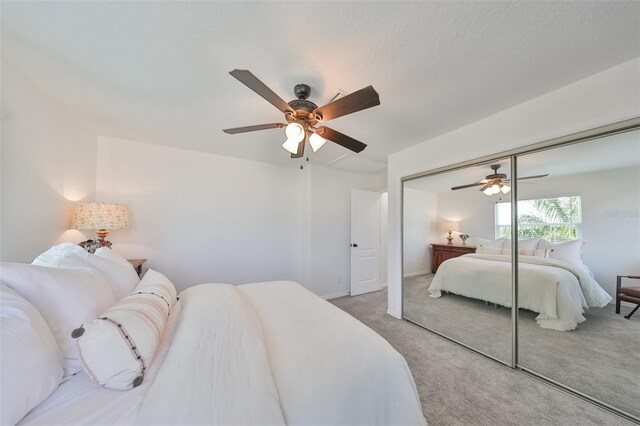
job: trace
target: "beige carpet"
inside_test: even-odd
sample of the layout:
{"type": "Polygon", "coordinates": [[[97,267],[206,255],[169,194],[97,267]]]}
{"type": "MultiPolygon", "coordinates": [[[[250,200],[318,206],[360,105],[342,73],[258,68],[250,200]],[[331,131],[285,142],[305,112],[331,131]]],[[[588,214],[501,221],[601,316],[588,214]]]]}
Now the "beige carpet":
{"type": "Polygon", "coordinates": [[[406,321],[395,319],[386,314],[388,293],[384,290],[355,297],[348,296],[332,300],[334,304],[352,315],[376,331],[391,343],[406,359],[413,374],[420,396],[425,417],[431,425],[620,425],[631,424],[619,417],[539,381],[471,351],[406,321]]]}
{"type": "MultiPolygon", "coordinates": [[[[616,315],[614,304],[603,308],[588,309],[584,314],[586,321],[578,325],[576,330],[565,332],[543,329],[535,322],[536,312],[520,310],[519,333],[519,361],[521,365],[598,399],[610,403],[640,418],[640,314],[627,321],[622,315],[616,315]]],[[[406,295],[404,302],[405,317],[496,357],[511,362],[511,308],[487,306],[481,301],[446,293],[438,300],[427,296],[433,274],[404,279],[406,295]]],[[[630,308],[622,307],[628,314],[630,308]]]]}

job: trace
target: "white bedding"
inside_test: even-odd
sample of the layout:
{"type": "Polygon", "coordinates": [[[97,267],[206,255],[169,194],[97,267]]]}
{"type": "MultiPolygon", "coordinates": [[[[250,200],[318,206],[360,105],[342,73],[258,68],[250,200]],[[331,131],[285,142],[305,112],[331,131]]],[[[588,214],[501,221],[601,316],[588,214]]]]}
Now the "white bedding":
{"type": "Polygon", "coordinates": [[[272,282],[236,286],[210,284],[193,287],[181,294],[181,313],[174,312],[160,350],[141,386],[128,391],[107,390],[93,383],[82,373],[65,382],[46,400],[23,419],[20,424],[138,424],[143,423],[258,424],[425,424],[414,382],[404,358],[377,334],[344,312],[314,295],[298,284],[290,282],[272,282]]]}
{"type": "MultiPolygon", "coordinates": [[[[609,303],[612,299],[585,270],[558,260],[520,256],[519,261],[519,307],[539,313],[536,320],[541,327],[562,331],[574,330],[578,323],[585,321],[584,310],[590,307],[602,307],[609,303]]],[[[502,305],[511,308],[511,256],[494,255],[469,254],[445,261],[440,265],[429,289],[431,297],[440,297],[442,291],[449,292],[502,305]]]]}
{"type": "Polygon", "coordinates": [[[176,321],[180,316],[182,304],[179,300],[174,306],[165,328],[165,332],[153,362],[145,375],[145,379],[141,385],[128,391],[122,391],[106,389],[92,381],[84,371],[77,373],[64,382],[44,401],[23,418],[17,425],[129,425],[133,424],[140,407],[156,376],[165,358],[174,336],[176,321]]]}

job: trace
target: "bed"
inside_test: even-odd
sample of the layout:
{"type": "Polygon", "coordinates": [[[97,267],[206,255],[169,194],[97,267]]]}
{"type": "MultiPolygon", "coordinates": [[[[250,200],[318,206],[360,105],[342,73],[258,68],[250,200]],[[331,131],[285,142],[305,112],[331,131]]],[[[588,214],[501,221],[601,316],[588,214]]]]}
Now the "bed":
{"type": "MultiPolygon", "coordinates": [[[[561,331],[567,331],[575,329],[579,323],[585,321],[583,314],[587,308],[606,306],[612,299],[599,285],[585,269],[560,260],[528,256],[519,256],[519,307],[538,313],[536,320],[540,327],[561,331]]],[[[429,289],[430,297],[441,298],[443,291],[504,306],[511,307],[511,255],[468,254],[463,256],[445,261],[439,267],[429,289]]]]}
{"type": "MultiPolygon", "coordinates": [[[[401,425],[426,424],[413,378],[404,358],[376,333],[346,313],[294,282],[278,281],[235,286],[228,284],[203,284],[191,287],[181,292],[168,317],[159,345],[142,381],[129,390],[112,390],[99,385],[91,375],[82,370],[66,377],[18,421],[19,425],[132,424],[314,424],[319,425],[394,424],[401,425]]],[[[11,265],[5,264],[3,278],[11,284],[11,265]]],[[[3,365],[3,375],[9,370],[3,365]]]]}

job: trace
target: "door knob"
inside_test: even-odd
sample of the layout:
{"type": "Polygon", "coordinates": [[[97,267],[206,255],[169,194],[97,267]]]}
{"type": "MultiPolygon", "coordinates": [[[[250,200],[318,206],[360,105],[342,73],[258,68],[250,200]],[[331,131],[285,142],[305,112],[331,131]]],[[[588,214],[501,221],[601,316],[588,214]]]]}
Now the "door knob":
{"type": "Polygon", "coordinates": [[[355,243],[354,243],[350,245],[352,246],[350,247],[354,247],[354,248],[359,246],[355,243]]]}

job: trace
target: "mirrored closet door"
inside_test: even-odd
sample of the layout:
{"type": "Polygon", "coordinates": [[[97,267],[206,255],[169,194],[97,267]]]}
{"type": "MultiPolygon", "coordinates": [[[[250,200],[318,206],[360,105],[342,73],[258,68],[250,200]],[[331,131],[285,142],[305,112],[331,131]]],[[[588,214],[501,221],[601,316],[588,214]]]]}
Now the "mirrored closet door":
{"type": "Polygon", "coordinates": [[[640,122],[639,118],[529,146],[509,153],[508,157],[496,156],[423,173],[403,180],[403,318],[510,366],[539,377],[640,423],[640,213],[640,122]]]}
{"type": "Polygon", "coordinates": [[[518,364],[522,367],[635,416],[640,418],[640,311],[626,318],[638,304],[631,301],[640,299],[640,235],[640,131],[636,130],[517,156],[518,176],[549,175],[543,178],[527,180],[518,179],[517,204],[519,243],[518,281],[519,301],[518,342],[518,364]],[[620,304],[616,306],[616,295],[622,292],[620,304]]]}
{"type": "Polygon", "coordinates": [[[512,360],[511,308],[512,265],[506,242],[511,231],[508,225],[509,209],[506,205],[511,199],[511,169],[509,157],[485,163],[424,176],[404,182],[403,193],[403,314],[404,318],[498,360],[510,364],[512,360]],[[490,258],[496,268],[487,272],[484,264],[490,258]]]}

